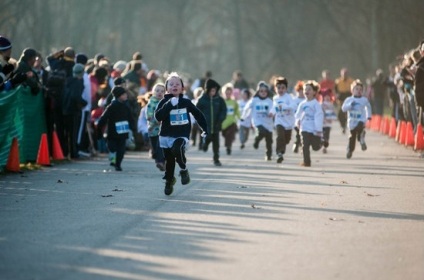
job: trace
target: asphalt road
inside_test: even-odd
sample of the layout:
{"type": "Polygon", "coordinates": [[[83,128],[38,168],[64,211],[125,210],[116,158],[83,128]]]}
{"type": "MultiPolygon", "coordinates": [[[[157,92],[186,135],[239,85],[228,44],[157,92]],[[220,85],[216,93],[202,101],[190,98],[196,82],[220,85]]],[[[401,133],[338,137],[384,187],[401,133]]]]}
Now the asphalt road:
{"type": "Polygon", "coordinates": [[[260,144],[259,150],[253,150],[251,139],[246,149],[240,151],[237,140],[231,156],[224,155],[225,151],[221,146],[223,167],[213,167],[211,152],[203,153],[192,147],[187,154],[192,183],[184,187],[177,181],[174,193],[168,197],[164,195],[162,176],[146,153],[128,152],[122,165],[124,172],[116,172],[110,168],[105,157],[61,163],[35,171],[0,176],[0,279],[181,279],[185,280],[198,279],[312,279],[316,280],[349,279],[397,279],[424,280],[424,160],[410,148],[405,148],[383,135],[373,132],[367,134],[368,151],[357,150],[349,161],[345,156],[347,137],[334,128],[328,153],[312,152],[312,167],[300,167],[301,155],[288,151],[282,164],[264,161],[264,143],[260,144]]]}

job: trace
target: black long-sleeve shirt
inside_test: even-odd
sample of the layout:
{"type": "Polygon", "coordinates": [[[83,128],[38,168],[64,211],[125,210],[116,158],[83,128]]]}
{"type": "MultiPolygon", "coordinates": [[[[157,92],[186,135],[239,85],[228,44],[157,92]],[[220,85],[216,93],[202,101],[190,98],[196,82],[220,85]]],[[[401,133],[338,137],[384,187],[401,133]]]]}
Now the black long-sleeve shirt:
{"type": "Polygon", "coordinates": [[[162,100],[161,100],[156,108],[155,113],[155,118],[161,122],[161,126],[159,135],[162,136],[176,137],[174,138],[183,137],[190,138],[191,126],[190,113],[192,114],[203,131],[207,131],[207,125],[206,120],[203,114],[189,99],[186,98],[185,99],[181,93],[178,98],[179,100],[177,105],[173,106],[171,102],[172,94],[166,94],[162,100]]]}

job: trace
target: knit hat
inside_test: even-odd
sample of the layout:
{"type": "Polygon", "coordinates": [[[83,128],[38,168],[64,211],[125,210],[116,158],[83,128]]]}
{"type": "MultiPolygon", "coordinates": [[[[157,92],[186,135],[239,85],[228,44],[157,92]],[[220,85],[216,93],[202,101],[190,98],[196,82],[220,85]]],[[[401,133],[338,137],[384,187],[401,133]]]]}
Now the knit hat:
{"type": "Polygon", "coordinates": [[[120,60],[118,61],[113,65],[113,69],[118,71],[122,73],[126,68],[127,64],[128,63],[122,60],[120,60]]]}
{"type": "Polygon", "coordinates": [[[268,84],[264,81],[259,81],[261,82],[258,82],[256,90],[259,91],[260,88],[263,87],[265,87],[268,91],[269,89],[269,88],[268,84]]]}
{"type": "Polygon", "coordinates": [[[10,41],[6,38],[0,35],[0,51],[4,51],[10,49],[12,46],[10,41]]]}
{"type": "Polygon", "coordinates": [[[78,53],[77,55],[76,53],[75,59],[75,63],[83,64],[83,65],[87,64],[88,59],[87,55],[86,55],[82,53],[78,53]]]}
{"type": "Polygon", "coordinates": [[[75,52],[73,48],[71,47],[67,47],[66,49],[65,47],[64,54],[65,57],[73,60],[75,57],[75,52]]]}
{"type": "Polygon", "coordinates": [[[73,74],[79,75],[84,73],[84,65],[79,63],[76,63],[73,67],[72,72],[73,70],[73,74]]]}
{"type": "Polygon", "coordinates": [[[121,86],[116,86],[112,88],[112,91],[111,91],[115,98],[118,98],[125,93],[126,93],[126,89],[121,86]]]}

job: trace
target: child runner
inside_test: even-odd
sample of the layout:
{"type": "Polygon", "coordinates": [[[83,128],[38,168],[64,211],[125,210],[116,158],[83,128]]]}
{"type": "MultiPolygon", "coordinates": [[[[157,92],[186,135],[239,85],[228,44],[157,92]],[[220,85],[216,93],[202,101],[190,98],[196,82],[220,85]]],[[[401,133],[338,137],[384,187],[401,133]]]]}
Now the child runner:
{"type": "Polygon", "coordinates": [[[286,78],[282,77],[277,77],[274,81],[274,91],[278,94],[273,97],[273,108],[275,113],[274,124],[277,132],[276,143],[277,163],[282,163],[284,159],[283,156],[286,150],[286,145],[291,141],[292,130],[294,126],[295,120],[294,115],[297,108],[296,104],[291,95],[287,91],[288,82],[286,78]]]}
{"type": "Polygon", "coordinates": [[[366,121],[371,119],[371,106],[368,99],[362,95],[363,89],[363,85],[360,80],[356,79],[351,85],[352,96],[348,97],[343,103],[342,108],[341,108],[343,112],[347,112],[348,118],[348,127],[350,131],[349,143],[348,144],[346,157],[350,159],[355,148],[356,139],[360,142],[362,151],[363,150],[364,152],[367,148],[365,141],[365,131],[364,129],[366,121]]]}
{"type": "Polygon", "coordinates": [[[251,114],[252,118],[252,122],[255,129],[256,136],[255,137],[253,147],[256,149],[258,149],[260,141],[265,137],[266,147],[266,154],[265,159],[268,161],[272,160],[271,155],[272,157],[273,127],[273,115],[272,110],[273,106],[273,102],[271,98],[271,92],[268,86],[264,81],[260,81],[258,84],[256,93],[254,97],[247,103],[244,109],[243,114],[241,119],[244,120],[245,116],[251,114]]]}
{"type": "MultiPolygon", "coordinates": [[[[238,124],[239,130],[239,139],[241,144],[240,149],[244,149],[245,148],[245,144],[248,140],[249,132],[252,126],[251,118],[250,114],[244,116],[244,120],[240,119],[238,124]]],[[[246,105],[249,101],[251,96],[250,90],[246,88],[241,91],[241,98],[238,100],[239,110],[242,114],[246,105]]]]}
{"type": "Polygon", "coordinates": [[[102,136],[102,127],[107,124],[107,144],[110,151],[116,153],[115,170],[118,171],[122,171],[121,165],[126,148],[126,142],[130,129],[135,132],[136,128],[136,125],[129,108],[125,103],[128,98],[127,92],[125,88],[116,85],[112,90],[115,98],[103,113],[98,122],[97,128],[99,136],[102,136]]]}
{"type": "Polygon", "coordinates": [[[148,102],[146,111],[146,115],[148,127],[148,133],[150,140],[152,152],[152,157],[155,161],[157,168],[162,171],[165,171],[165,160],[162,149],[159,144],[159,137],[160,123],[155,119],[154,114],[156,108],[158,104],[163,98],[165,91],[165,85],[162,83],[158,83],[153,86],[152,91],[152,95],[148,102]]]}
{"type": "MultiPolygon", "coordinates": [[[[296,105],[296,112],[298,107],[301,102],[305,100],[304,90],[303,88],[304,84],[303,81],[298,81],[295,86],[296,96],[294,97],[294,101],[296,105]]],[[[296,133],[295,139],[295,143],[293,145],[293,151],[294,153],[298,153],[299,148],[301,145],[301,139],[299,129],[296,125],[294,128],[296,133]]]]}
{"type": "Polygon", "coordinates": [[[199,99],[196,106],[204,115],[206,119],[207,123],[208,130],[207,132],[208,136],[204,139],[203,148],[202,146],[204,152],[207,152],[209,144],[212,142],[213,157],[213,161],[215,166],[222,166],[222,165],[219,159],[220,135],[222,124],[226,117],[227,111],[226,105],[224,99],[220,96],[219,91],[221,87],[215,80],[211,79],[207,79],[205,83],[205,90],[203,94],[199,99]]]}
{"type": "Polygon", "coordinates": [[[233,85],[230,83],[226,83],[222,88],[222,93],[224,97],[227,109],[226,117],[222,124],[222,134],[225,140],[224,142],[225,144],[227,155],[231,154],[232,147],[232,143],[234,142],[237,129],[237,121],[240,117],[240,113],[237,101],[233,98],[233,85]]]}
{"type": "Polygon", "coordinates": [[[325,88],[320,90],[320,94],[322,97],[322,101],[321,105],[324,113],[323,136],[323,153],[327,153],[327,149],[329,145],[330,133],[332,125],[332,121],[337,119],[337,117],[334,105],[335,97],[331,89],[327,88],[325,88]]]}
{"type": "Polygon", "coordinates": [[[319,84],[315,81],[309,81],[304,84],[304,93],[307,99],[300,103],[295,115],[296,121],[298,123],[302,141],[303,157],[303,161],[300,166],[311,167],[310,148],[311,146],[314,151],[318,151],[322,147],[321,141],[323,125],[323,111],[320,104],[316,99],[316,96],[319,90],[319,84]]]}
{"type": "Polygon", "coordinates": [[[155,117],[161,124],[159,135],[159,139],[160,145],[163,149],[165,157],[166,167],[164,179],[166,180],[164,192],[167,195],[171,195],[173,191],[173,187],[176,182],[174,175],[175,169],[175,163],[177,162],[180,168],[181,184],[185,185],[189,183],[190,179],[186,164],[186,158],[185,154],[186,146],[189,142],[191,127],[190,113],[193,115],[203,132],[203,136],[206,136],[207,126],[205,118],[201,111],[188,99],[183,97],[183,90],[184,86],[181,78],[175,71],[169,74],[165,84],[166,93],[163,99],[159,103],[155,112],[155,117]]]}

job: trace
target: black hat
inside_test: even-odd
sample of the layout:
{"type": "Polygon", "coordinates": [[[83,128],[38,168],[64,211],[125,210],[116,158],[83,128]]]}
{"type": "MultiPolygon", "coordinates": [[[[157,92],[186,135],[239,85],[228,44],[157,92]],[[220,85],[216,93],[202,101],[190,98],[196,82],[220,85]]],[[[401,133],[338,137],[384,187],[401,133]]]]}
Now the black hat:
{"type": "Polygon", "coordinates": [[[20,59],[24,61],[28,61],[28,60],[37,56],[37,51],[31,48],[28,48],[24,49],[20,58],[20,59]]]}
{"type": "Polygon", "coordinates": [[[11,48],[12,46],[10,41],[6,38],[0,35],[0,51],[5,51],[11,48]]]}
{"type": "Polygon", "coordinates": [[[125,81],[122,77],[118,77],[114,79],[114,85],[117,86],[121,85],[125,83],[125,81]]]}
{"type": "Polygon", "coordinates": [[[75,59],[75,63],[79,63],[85,65],[87,64],[88,58],[85,54],[81,53],[77,53],[79,54],[76,54],[75,59]]]}
{"type": "Polygon", "coordinates": [[[120,86],[116,86],[112,88],[112,91],[111,91],[115,98],[118,98],[125,93],[126,93],[126,89],[120,86]]]}

